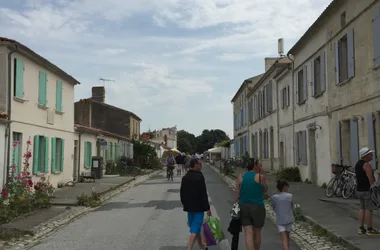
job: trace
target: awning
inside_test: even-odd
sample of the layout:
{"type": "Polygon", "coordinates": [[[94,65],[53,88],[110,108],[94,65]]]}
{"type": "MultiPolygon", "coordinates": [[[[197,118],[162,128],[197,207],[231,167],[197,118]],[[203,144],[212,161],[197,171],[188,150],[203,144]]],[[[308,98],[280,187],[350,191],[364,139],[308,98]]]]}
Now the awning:
{"type": "Polygon", "coordinates": [[[208,150],[208,152],[213,153],[221,153],[222,152],[222,148],[220,147],[215,147],[217,148],[212,148],[208,150]]]}

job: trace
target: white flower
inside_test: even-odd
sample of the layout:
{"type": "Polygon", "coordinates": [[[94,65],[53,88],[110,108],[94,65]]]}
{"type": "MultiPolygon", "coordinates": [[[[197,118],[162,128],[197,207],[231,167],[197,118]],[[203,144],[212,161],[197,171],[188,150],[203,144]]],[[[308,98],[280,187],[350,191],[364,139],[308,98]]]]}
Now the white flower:
{"type": "Polygon", "coordinates": [[[294,204],[294,209],[299,208],[301,206],[298,204],[294,204]]]}
{"type": "Polygon", "coordinates": [[[3,201],[4,206],[5,205],[9,205],[9,199],[7,199],[3,201]]]}

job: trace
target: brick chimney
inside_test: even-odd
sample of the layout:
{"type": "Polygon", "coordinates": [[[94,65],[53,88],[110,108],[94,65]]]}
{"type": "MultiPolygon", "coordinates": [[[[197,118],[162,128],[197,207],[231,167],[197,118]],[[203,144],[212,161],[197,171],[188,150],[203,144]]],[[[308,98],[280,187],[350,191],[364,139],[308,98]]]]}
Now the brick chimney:
{"type": "Polygon", "coordinates": [[[101,86],[95,86],[97,87],[92,87],[92,99],[95,101],[103,103],[105,102],[105,87],[101,86]]]}

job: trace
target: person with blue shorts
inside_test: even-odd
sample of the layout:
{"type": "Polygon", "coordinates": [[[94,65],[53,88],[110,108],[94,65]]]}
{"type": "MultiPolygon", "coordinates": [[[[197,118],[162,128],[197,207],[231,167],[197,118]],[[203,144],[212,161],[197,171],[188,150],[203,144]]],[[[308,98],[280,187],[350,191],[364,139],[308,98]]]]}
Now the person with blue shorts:
{"type": "Polygon", "coordinates": [[[188,225],[190,229],[190,235],[187,250],[192,250],[194,244],[197,240],[200,249],[207,250],[207,248],[202,241],[201,233],[201,229],[203,224],[204,216],[205,211],[207,211],[207,215],[211,216],[210,208],[206,186],[205,179],[201,171],[202,167],[201,162],[197,159],[191,159],[190,164],[190,169],[182,179],[181,183],[180,194],[181,202],[183,206],[183,210],[188,213],[187,214],[188,225]]]}

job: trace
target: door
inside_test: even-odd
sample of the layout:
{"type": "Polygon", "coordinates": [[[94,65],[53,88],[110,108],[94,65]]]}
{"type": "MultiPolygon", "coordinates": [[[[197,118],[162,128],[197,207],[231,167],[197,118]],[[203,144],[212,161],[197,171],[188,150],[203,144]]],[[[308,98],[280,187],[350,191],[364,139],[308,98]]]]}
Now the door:
{"type": "Polygon", "coordinates": [[[284,155],[285,157],[284,146],[284,142],[280,142],[280,149],[279,147],[280,153],[279,151],[280,155],[280,169],[283,169],[285,166],[285,159],[284,155]]]}
{"type": "Polygon", "coordinates": [[[309,168],[310,174],[310,179],[313,184],[317,184],[318,177],[317,172],[317,166],[316,147],[316,135],[315,130],[308,130],[309,138],[309,151],[310,159],[309,163],[310,169],[309,168]]]}
{"type": "Polygon", "coordinates": [[[73,179],[74,181],[78,181],[78,163],[79,165],[78,160],[78,140],[75,140],[74,143],[74,149],[73,166],[74,166],[73,169],[73,179]]]}

